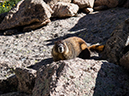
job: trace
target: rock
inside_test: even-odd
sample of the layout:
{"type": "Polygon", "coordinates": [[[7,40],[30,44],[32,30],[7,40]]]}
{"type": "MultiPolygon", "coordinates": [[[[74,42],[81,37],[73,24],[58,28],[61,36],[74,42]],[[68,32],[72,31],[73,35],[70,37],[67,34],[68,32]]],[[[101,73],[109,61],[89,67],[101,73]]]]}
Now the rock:
{"type": "Polygon", "coordinates": [[[38,23],[34,23],[36,24],[29,25],[23,28],[23,31],[32,31],[30,30],[35,29],[43,26],[49,23],[50,22],[52,21],[49,19],[47,20],[46,20],[41,23],[40,22],[38,23]]]}
{"type": "Polygon", "coordinates": [[[70,3],[58,2],[59,3],[55,4],[53,8],[52,8],[54,12],[53,15],[53,17],[57,17],[61,18],[75,16],[76,15],[79,9],[78,5],[70,3]]]}
{"type": "Polygon", "coordinates": [[[128,81],[129,77],[120,66],[110,63],[104,60],[97,61],[90,59],[92,60],[84,60],[79,58],[75,58],[75,59],[60,61],[51,63],[51,64],[44,65],[39,69],[37,77],[35,84],[35,86],[32,93],[33,93],[32,96],[84,96],[82,95],[89,96],[108,96],[112,94],[114,95],[112,96],[122,96],[119,94],[124,94],[128,93],[129,89],[128,87],[129,85],[128,81]],[[124,90],[123,88],[124,85],[124,90]]]}
{"type": "Polygon", "coordinates": [[[95,6],[106,6],[110,8],[114,8],[115,7],[119,4],[119,0],[95,0],[95,4],[94,2],[95,6]]]}
{"type": "Polygon", "coordinates": [[[94,4],[94,0],[73,0],[73,4],[74,3],[78,5],[80,9],[87,8],[93,8],[94,4]]]}
{"type": "Polygon", "coordinates": [[[44,2],[48,4],[52,9],[53,7],[53,6],[59,2],[71,3],[72,0],[44,0],[44,2]]]}
{"type": "MultiPolygon", "coordinates": [[[[94,66],[93,62],[90,66],[90,63],[89,63],[84,60],[77,58],[75,59],[62,61],[56,62],[54,62],[45,66],[44,66],[39,70],[37,79],[36,80],[35,86],[33,90],[33,96],[49,96],[50,93],[50,96],[59,96],[63,95],[66,96],[71,95],[69,96],[74,96],[78,94],[81,96],[85,94],[85,95],[89,93],[90,89],[95,86],[95,79],[94,81],[91,75],[93,73],[88,71],[92,71],[90,69],[91,66],[94,66]],[[89,64],[86,64],[87,63],[89,64]],[[85,90],[86,89],[88,90],[85,90]]],[[[97,75],[95,72],[94,76],[94,80],[97,75]]],[[[100,69],[96,68],[96,72],[97,71],[100,69]]]]}
{"type": "Polygon", "coordinates": [[[123,56],[120,60],[120,65],[127,69],[129,69],[129,50],[127,53],[123,55],[123,56]]]}
{"type": "MultiPolygon", "coordinates": [[[[17,91],[18,81],[15,75],[12,75],[7,78],[5,79],[0,79],[0,91],[2,91],[2,93],[12,92],[17,91]]],[[[0,94],[0,96],[1,96],[1,95],[0,94]]]]}
{"type": "Polygon", "coordinates": [[[106,59],[110,62],[117,64],[119,64],[119,60],[122,56],[123,55],[122,50],[123,49],[125,45],[125,40],[126,42],[125,38],[127,37],[124,37],[125,33],[121,30],[117,30],[113,32],[114,34],[107,40],[104,51],[101,53],[101,57],[104,59],[106,59]]]}
{"type": "Polygon", "coordinates": [[[129,19],[127,19],[123,25],[123,23],[119,26],[121,27],[119,27],[114,31],[113,32],[110,38],[107,40],[104,51],[99,55],[104,59],[107,59],[108,61],[113,63],[118,64],[121,62],[119,61],[120,59],[123,55],[123,50],[126,44],[129,34],[129,25],[128,21],[129,19]]]}
{"type": "Polygon", "coordinates": [[[91,8],[84,8],[83,11],[84,13],[88,14],[93,12],[94,10],[91,8]]]}
{"type": "Polygon", "coordinates": [[[35,29],[44,25],[45,25],[50,22],[51,13],[53,12],[49,6],[42,0],[34,1],[36,0],[22,0],[17,4],[16,8],[15,6],[12,10],[10,10],[4,19],[1,23],[0,26],[0,30],[4,30],[9,29],[20,26],[25,26],[24,28],[25,32],[26,30],[35,29]]]}
{"type": "Polygon", "coordinates": [[[21,92],[25,92],[26,93],[31,94],[35,83],[36,73],[37,71],[32,69],[24,68],[16,68],[15,71],[16,76],[18,80],[18,91],[21,92]]]}

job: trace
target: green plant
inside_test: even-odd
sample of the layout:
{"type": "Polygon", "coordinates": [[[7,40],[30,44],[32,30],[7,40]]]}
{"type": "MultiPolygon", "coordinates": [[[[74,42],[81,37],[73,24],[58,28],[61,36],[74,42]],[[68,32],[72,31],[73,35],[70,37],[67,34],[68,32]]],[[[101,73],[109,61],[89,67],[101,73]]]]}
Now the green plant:
{"type": "Polygon", "coordinates": [[[2,13],[9,12],[7,11],[11,10],[11,8],[15,6],[20,0],[2,0],[2,2],[0,2],[0,14],[2,13]]]}

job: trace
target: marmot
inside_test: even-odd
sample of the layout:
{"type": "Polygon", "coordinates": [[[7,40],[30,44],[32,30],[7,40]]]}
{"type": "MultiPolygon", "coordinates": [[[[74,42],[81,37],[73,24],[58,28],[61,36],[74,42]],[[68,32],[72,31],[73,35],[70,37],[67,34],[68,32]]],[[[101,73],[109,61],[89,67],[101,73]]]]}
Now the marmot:
{"type": "Polygon", "coordinates": [[[87,59],[90,58],[90,48],[92,52],[93,51],[100,52],[104,49],[104,45],[101,46],[95,45],[88,47],[85,41],[82,39],[78,37],[73,36],[75,37],[70,37],[66,39],[62,40],[56,41],[52,49],[52,53],[53,59],[54,61],[65,60],[72,59],[76,57],[79,57],[83,59],[87,59]]]}

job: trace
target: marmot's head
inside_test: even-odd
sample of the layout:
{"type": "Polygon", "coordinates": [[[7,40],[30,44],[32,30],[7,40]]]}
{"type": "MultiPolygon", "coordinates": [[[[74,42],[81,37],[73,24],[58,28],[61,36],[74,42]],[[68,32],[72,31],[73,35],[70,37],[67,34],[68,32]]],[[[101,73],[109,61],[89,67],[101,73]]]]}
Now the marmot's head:
{"type": "Polygon", "coordinates": [[[66,46],[65,42],[64,42],[60,40],[58,41],[56,41],[55,44],[55,48],[58,53],[64,53],[66,50],[67,49],[66,46]]]}

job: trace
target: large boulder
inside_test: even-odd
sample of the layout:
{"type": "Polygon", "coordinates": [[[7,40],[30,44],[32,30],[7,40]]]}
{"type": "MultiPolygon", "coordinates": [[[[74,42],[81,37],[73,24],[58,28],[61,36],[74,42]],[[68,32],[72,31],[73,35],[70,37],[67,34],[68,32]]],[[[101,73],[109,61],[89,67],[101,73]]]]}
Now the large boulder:
{"type": "Polygon", "coordinates": [[[89,95],[93,94],[93,90],[90,90],[95,87],[95,78],[97,77],[97,73],[99,70],[100,66],[96,65],[95,65],[89,61],[82,60],[82,59],[77,58],[75,59],[62,61],[56,62],[50,63],[52,64],[48,64],[45,66],[41,66],[43,67],[39,69],[38,76],[36,80],[35,86],[33,90],[33,96],[62,96],[62,95],[66,96],[71,95],[69,96],[74,96],[78,95],[81,96],[85,94],[86,95],[91,94],[89,95]],[[93,67],[97,66],[96,67],[96,68],[93,67]],[[93,69],[90,68],[92,67],[93,69]]]}
{"type": "Polygon", "coordinates": [[[61,18],[75,16],[76,15],[79,9],[78,5],[70,3],[58,2],[59,3],[55,4],[53,8],[52,8],[54,12],[53,15],[53,17],[57,17],[61,18]]]}
{"type": "Polygon", "coordinates": [[[73,4],[74,3],[78,5],[80,9],[85,8],[93,8],[94,4],[94,0],[73,0],[73,4]]]}
{"type": "Polygon", "coordinates": [[[53,7],[53,6],[59,2],[71,3],[72,0],[44,0],[44,2],[46,2],[52,9],[53,7]]]}
{"type": "Polygon", "coordinates": [[[126,19],[128,20],[124,20],[126,21],[119,26],[121,27],[116,28],[115,32],[114,30],[110,38],[107,40],[104,51],[100,54],[103,59],[107,59],[108,61],[116,64],[120,64],[120,59],[123,55],[123,50],[126,45],[127,39],[128,41],[129,31],[129,19],[126,19]]]}
{"type": "Polygon", "coordinates": [[[124,94],[128,94],[129,90],[128,85],[129,87],[129,83],[128,81],[129,77],[127,73],[125,73],[123,69],[119,66],[108,62],[104,60],[97,61],[95,60],[84,60],[79,58],[75,58],[75,59],[61,61],[50,63],[52,64],[43,65],[39,70],[37,74],[37,78],[35,82],[35,86],[32,93],[33,93],[32,96],[84,96],[82,95],[89,96],[107,96],[111,95],[116,96],[121,96],[124,94]]]}
{"type": "Polygon", "coordinates": [[[45,25],[50,22],[51,13],[53,12],[49,6],[42,0],[20,0],[22,1],[18,2],[17,6],[15,7],[11,10],[10,10],[4,19],[1,23],[0,26],[0,30],[4,30],[9,29],[20,26],[25,26],[24,29],[25,31],[31,29],[35,29],[44,25],[45,25]]]}

